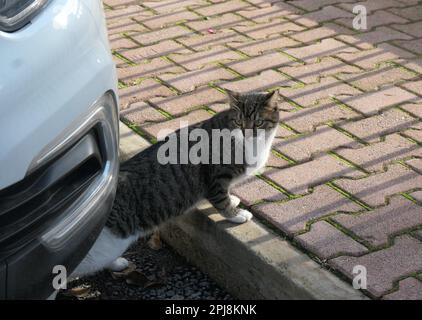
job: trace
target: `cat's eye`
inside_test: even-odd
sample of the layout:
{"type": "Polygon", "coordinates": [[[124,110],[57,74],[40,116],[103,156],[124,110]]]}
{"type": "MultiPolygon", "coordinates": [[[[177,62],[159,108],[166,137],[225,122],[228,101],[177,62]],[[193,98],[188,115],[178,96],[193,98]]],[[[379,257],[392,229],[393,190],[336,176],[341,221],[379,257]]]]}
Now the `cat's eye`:
{"type": "Polygon", "coordinates": [[[237,119],[233,121],[235,122],[234,123],[237,127],[241,127],[242,125],[242,121],[241,121],[237,119]]]}
{"type": "Polygon", "coordinates": [[[255,126],[258,127],[258,128],[263,126],[264,125],[264,121],[262,120],[258,120],[255,122],[255,126]]]}

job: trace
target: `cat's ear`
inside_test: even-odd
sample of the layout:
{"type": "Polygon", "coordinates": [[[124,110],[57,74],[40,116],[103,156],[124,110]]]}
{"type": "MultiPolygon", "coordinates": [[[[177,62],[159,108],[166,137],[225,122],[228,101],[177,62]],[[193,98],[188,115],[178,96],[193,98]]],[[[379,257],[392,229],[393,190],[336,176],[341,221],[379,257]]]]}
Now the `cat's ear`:
{"type": "Polygon", "coordinates": [[[239,93],[226,89],[226,92],[228,96],[228,101],[231,108],[235,109],[240,111],[239,104],[240,93],[239,93]]]}
{"type": "Polygon", "coordinates": [[[266,92],[265,101],[265,109],[275,111],[279,108],[278,107],[277,101],[279,100],[279,95],[278,90],[274,90],[274,91],[267,93],[266,92]]]}

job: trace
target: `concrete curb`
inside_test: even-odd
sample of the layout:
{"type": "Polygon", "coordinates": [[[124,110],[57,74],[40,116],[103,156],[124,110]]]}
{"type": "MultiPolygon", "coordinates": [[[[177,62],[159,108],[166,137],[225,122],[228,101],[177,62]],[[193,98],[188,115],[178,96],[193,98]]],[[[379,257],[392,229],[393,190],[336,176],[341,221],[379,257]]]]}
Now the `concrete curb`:
{"type": "MultiPolygon", "coordinates": [[[[369,299],[359,291],[330,272],[324,269],[309,257],[281,238],[255,219],[243,225],[234,225],[225,221],[223,217],[208,203],[204,201],[199,205],[197,209],[165,225],[162,229],[161,235],[164,240],[178,252],[209,275],[235,297],[243,299],[344,299],[351,300],[369,299]]],[[[121,160],[126,160],[149,145],[147,141],[135,133],[122,123],[120,127],[121,142],[120,140],[121,160]]]]}

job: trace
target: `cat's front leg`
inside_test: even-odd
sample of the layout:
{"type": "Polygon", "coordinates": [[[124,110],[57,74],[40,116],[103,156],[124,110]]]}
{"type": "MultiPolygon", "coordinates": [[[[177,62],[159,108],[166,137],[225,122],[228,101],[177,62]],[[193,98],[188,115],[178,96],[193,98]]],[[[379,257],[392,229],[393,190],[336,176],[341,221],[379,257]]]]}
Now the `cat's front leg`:
{"type": "Polygon", "coordinates": [[[233,207],[238,207],[239,203],[240,205],[240,200],[237,196],[233,195],[230,194],[229,196],[230,198],[232,208],[233,207]]]}
{"type": "Polygon", "coordinates": [[[213,206],[224,216],[231,222],[240,224],[249,221],[254,216],[247,210],[236,207],[240,204],[240,200],[237,196],[229,195],[227,188],[224,188],[224,185],[219,184],[213,188],[209,194],[208,199],[213,206]]]}

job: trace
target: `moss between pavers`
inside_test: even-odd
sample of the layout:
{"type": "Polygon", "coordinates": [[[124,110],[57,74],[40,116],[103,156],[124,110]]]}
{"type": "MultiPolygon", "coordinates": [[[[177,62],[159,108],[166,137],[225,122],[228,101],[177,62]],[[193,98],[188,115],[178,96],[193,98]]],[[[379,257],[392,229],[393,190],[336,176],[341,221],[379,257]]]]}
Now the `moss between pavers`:
{"type": "Polygon", "coordinates": [[[125,119],[119,119],[132,130],[140,136],[145,139],[152,144],[153,144],[157,143],[157,139],[149,134],[143,130],[137,125],[125,119]]]}
{"type": "Polygon", "coordinates": [[[137,64],[124,56],[116,51],[117,50],[112,50],[112,54],[116,57],[120,59],[130,65],[133,66],[137,65],[137,64]]]}

